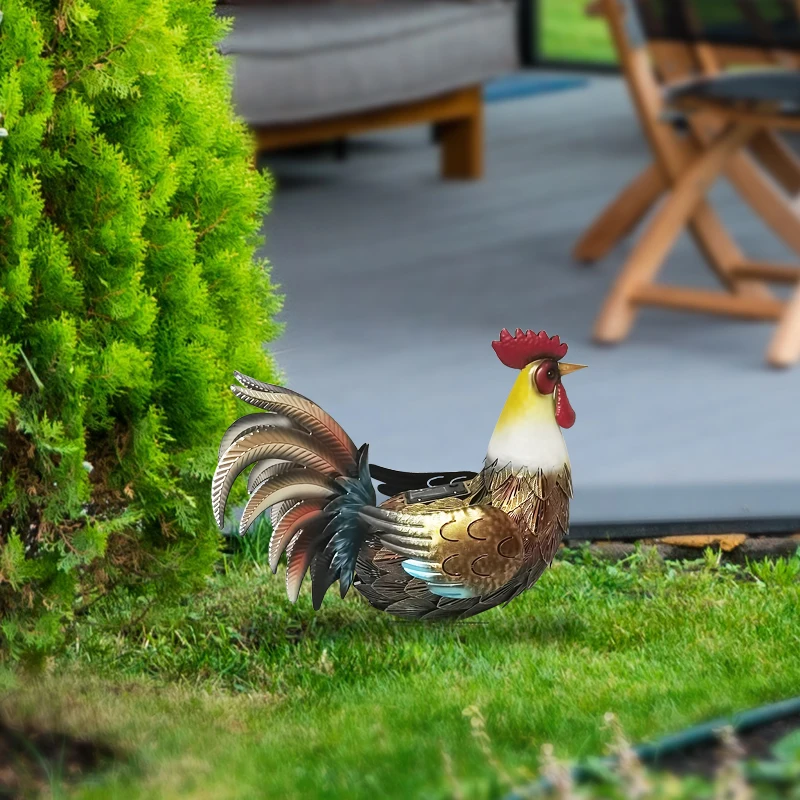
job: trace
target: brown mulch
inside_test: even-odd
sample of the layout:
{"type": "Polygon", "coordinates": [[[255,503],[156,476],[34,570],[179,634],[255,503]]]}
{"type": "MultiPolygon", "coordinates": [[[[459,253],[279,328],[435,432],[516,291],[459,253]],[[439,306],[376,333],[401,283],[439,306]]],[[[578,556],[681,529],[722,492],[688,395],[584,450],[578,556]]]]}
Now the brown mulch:
{"type": "Polygon", "coordinates": [[[40,730],[32,727],[18,728],[10,725],[0,718],[0,798],[7,800],[31,797],[51,787],[68,783],[109,766],[118,756],[109,745],[75,737],[54,731],[40,730]]]}
{"type": "MultiPolygon", "coordinates": [[[[594,541],[588,544],[588,549],[592,555],[602,560],[617,561],[628,557],[636,552],[637,546],[654,547],[664,560],[688,560],[700,558],[706,546],[716,550],[721,550],[724,561],[743,564],[748,560],[755,560],[767,558],[792,557],[800,548],[800,534],[785,536],[743,536],[735,535],[723,536],[665,537],[661,539],[654,539],[635,541],[594,541]]],[[[578,541],[571,543],[567,540],[567,546],[583,546],[586,542],[578,541]]]]}

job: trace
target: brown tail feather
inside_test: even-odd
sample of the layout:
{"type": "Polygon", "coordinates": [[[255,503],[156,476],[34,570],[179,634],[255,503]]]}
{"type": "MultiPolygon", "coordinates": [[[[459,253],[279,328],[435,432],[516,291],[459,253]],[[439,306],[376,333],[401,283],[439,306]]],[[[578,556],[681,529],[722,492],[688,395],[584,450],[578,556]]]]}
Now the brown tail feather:
{"type": "Polygon", "coordinates": [[[286,416],[307,430],[333,453],[339,461],[341,473],[347,474],[354,468],[357,449],[351,439],[336,421],[326,412],[311,401],[299,395],[273,392],[263,392],[235,387],[230,388],[237,397],[254,406],[286,416]]]}
{"type": "Polygon", "coordinates": [[[269,546],[269,562],[271,570],[275,573],[281,556],[295,534],[301,529],[306,526],[320,514],[325,504],[326,500],[306,500],[292,506],[280,519],[273,531],[269,546]]]}
{"type": "Polygon", "coordinates": [[[294,536],[287,549],[287,565],[286,578],[287,594],[291,602],[296,602],[305,575],[317,551],[316,547],[320,536],[325,528],[326,522],[325,518],[319,517],[309,523],[294,536]]]}

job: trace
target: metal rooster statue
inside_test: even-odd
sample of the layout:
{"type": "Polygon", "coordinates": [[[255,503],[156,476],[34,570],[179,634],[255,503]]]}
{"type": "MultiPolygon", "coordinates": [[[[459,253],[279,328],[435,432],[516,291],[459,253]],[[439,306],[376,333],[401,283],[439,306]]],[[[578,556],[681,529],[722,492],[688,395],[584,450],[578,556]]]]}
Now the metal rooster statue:
{"type": "Polygon", "coordinates": [[[217,523],[222,527],[229,490],[240,472],[253,464],[248,480],[249,499],[241,517],[240,534],[244,534],[260,514],[271,508],[272,532],[268,561],[274,573],[285,550],[287,594],[295,602],[307,571],[311,573],[313,607],[318,608],[329,587],[338,579],[343,597],[352,584],[375,608],[402,616],[423,619],[466,618],[508,601],[532,586],[549,565],[568,527],[569,502],[572,495],[570,464],[561,429],[573,426],[575,419],[561,377],[583,367],[562,362],[568,347],[557,338],[518,329],[513,337],[506,329],[492,345],[501,362],[519,372],[495,428],[481,473],[402,473],[368,464],[367,444],[358,449],[340,426],[314,402],[292,391],[235,373],[240,386],[230,387],[236,396],[263,411],[239,418],[224,434],[212,487],[212,501],[217,523]],[[393,496],[379,507],[371,478],[382,481],[381,490],[393,496]]]}

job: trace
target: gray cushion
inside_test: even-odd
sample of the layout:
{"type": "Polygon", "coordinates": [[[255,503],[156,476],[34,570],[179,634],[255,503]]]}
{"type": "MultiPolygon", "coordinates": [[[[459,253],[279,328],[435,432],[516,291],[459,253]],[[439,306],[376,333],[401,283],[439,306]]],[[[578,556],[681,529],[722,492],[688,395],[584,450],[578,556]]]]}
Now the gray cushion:
{"type": "Polygon", "coordinates": [[[514,4],[503,0],[470,3],[429,0],[392,0],[368,5],[342,4],[221,7],[219,12],[234,17],[234,27],[219,49],[232,56],[235,66],[235,100],[240,114],[253,125],[307,121],[421,99],[478,83],[514,68],[517,59],[514,4]]]}

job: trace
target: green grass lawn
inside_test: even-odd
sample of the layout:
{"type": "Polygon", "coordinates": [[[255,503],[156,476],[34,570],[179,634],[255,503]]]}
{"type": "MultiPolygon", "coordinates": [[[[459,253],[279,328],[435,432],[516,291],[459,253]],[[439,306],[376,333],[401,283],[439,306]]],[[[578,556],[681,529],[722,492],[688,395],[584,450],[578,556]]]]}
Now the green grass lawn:
{"type": "Polygon", "coordinates": [[[504,785],[462,710],[473,705],[481,710],[496,760],[516,778],[535,772],[541,744],[551,742],[560,756],[574,758],[602,752],[607,736],[601,728],[605,712],[615,712],[632,741],[650,739],[713,716],[800,694],[800,559],[751,570],[719,565],[713,557],[686,564],[664,563],[646,551],[623,564],[594,563],[579,555],[556,562],[535,588],[508,606],[461,624],[409,624],[375,612],[357,597],[328,596],[321,612],[314,614],[306,591],[294,607],[286,601],[281,579],[241,555],[212,579],[202,595],[180,606],[168,608],[119,608],[117,614],[83,621],[69,654],[36,679],[7,669],[0,677],[6,688],[0,709],[12,722],[59,728],[111,743],[125,756],[115,767],[70,789],[70,796],[90,798],[379,797],[496,797],[504,785]]]}
{"type": "Polygon", "coordinates": [[[610,63],[616,60],[605,21],[601,18],[590,18],[584,12],[589,0],[539,0],[540,47],[544,58],[556,60],[610,63]]]}

